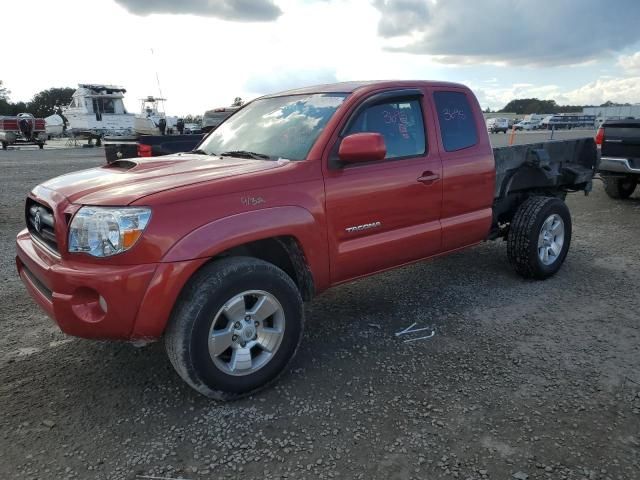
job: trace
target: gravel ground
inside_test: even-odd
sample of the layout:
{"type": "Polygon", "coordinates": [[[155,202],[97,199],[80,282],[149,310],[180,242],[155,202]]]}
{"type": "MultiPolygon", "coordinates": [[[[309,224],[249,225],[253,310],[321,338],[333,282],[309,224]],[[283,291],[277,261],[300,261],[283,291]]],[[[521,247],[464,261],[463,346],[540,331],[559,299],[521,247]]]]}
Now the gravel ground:
{"type": "Polygon", "coordinates": [[[169,364],[160,343],[140,349],[128,344],[88,341],[64,336],[30,299],[14,271],[14,236],[23,225],[23,199],[28,189],[47,178],[102,162],[101,150],[0,151],[0,479],[134,479],[149,476],[192,479],[234,478],[527,479],[640,479],[640,298],[635,292],[639,283],[640,194],[627,201],[610,201],[598,181],[591,196],[572,195],[568,201],[574,220],[574,236],[568,259],[560,273],[546,282],[522,281],[509,266],[504,242],[492,242],[443,258],[414,265],[333,289],[308,305],[306,337],[290,372],[272,389],[233,404],[219,404],[203,398],[182,383],[169,364]],[[393,333],[415,322],[436,328],[434,338],[405,344],[393,333]]]}

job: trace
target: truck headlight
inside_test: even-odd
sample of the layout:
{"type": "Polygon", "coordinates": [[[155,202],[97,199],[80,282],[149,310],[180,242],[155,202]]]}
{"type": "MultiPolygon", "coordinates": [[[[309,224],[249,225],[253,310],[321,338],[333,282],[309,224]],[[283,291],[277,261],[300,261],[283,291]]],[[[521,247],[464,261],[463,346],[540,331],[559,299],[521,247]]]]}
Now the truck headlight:
{"type": "Polygon", "coordinates": [[[151,209],[142,207],[100,207],[84,206],[74,216],[70,226],[68,242],[68,251],[85,253],[98,257],[105,257],[121,253],[131,248],[137,241],[142,234],[148,223],[151,215],[151,209]]]}

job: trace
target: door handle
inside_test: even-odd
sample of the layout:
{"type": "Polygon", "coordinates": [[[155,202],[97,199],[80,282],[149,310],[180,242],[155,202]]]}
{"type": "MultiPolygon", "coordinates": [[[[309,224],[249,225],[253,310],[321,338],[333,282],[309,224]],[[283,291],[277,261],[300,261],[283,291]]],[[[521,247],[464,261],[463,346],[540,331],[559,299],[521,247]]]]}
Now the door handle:
{"type": "Polygon", "coordinates": [[[417,180],[417,181],[426,185],[428,185],[432,184],[438,180],[439,180],[440,176],[437,174],[431,171],[425,171],[417,180]]]}

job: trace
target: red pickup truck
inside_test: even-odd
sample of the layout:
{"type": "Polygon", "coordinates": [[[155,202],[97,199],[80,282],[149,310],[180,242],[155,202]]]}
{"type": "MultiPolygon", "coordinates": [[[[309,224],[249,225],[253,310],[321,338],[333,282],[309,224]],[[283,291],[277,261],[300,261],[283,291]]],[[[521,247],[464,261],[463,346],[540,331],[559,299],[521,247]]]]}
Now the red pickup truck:
{"type": "Polygon", "coordinates": [[[149,340],[164,337],[167,353],[178,374],[197,391],[212,398],[228,400],[244,396],[274,381],[290,362],[301,341],[304,321],[303,303],[330,287],[371,274],[475,245],[488,239],[506,238],[508,258],[520,275],[541,280],[557,272],[566,257],[571,237],[571,218],[564,200],[567,192],[590,189],[597,161],[594,138],[492,149],[479,104],[468,87],[445,82],[399,81],[344,83],[305,88],[262,97],[242,107],[189,154],[115,161],[105,166],[64,175],[34,187],[25,204],[26,229],[17,236],[17,269],[30,294],[67,334],[90,338],[149,340]]]}

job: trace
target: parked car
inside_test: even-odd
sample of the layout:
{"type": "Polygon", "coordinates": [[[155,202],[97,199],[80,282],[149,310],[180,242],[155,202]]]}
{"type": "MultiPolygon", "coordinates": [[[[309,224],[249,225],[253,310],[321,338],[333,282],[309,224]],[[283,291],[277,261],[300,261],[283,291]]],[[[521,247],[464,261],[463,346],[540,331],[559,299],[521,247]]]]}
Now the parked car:
{"type": "Polygon", "coordinates": [[[630,119],[628,120],[607,120],[599,129],[596,135],[596,142],[601,150],[601,156],[599,168],[600,174],[604,181],[605,190],[609,197],[617,199],[625,199],[632,195],[640,181],[640,120],[630,119]]]}
{"type": "Polygon", "coordinates": [[[199,134],[203,133],[201,126],[197,123],[186,123],[185,126],[185,133],[188,134],[199,134]]]}
{"type": "Polygon", "coordinates": [[[520,131],[524,130],[529,131],[534,130],[538,128],[539,122],[530,121],[528,120],[524,120],[515,124],[513,127],[515,130],[520,131]]]}
{"type": "Polygon", "coordinates": [[[501,132],[506,134],[509,128],[509,124],[508,119],[504,118],[492,118],[487,120],[487,130],[491,133],[497,133],[501,132]]]}
{"type": "Polygon", "coordinates": [[[533,122],[537,124],[539,129],[541,123],[547,116],[548,115],[540,114],[530,114],[525,116],[524,120],[527,120],[533,122]]]}
{"type": "Polygon", "coordinates": [[[565,260],[572,237],[571,215],[564,199],[568,192],[590,190],[597,161],[595,141],[591,138],[492,149],[478,101],[466,86],[446,82],[390,81],[324,85],[264,96],[246,105],[206,137],[192,153],[117,161],[106,166],[60,176],[34,188],[26,200],[26,228],[17,235],[17,270],[29,293],[66,334],[89,338],[149,341],[163,337],[169,359],[182,379],[201,394],[225,401],[245,396],[275,381],[290,363],[301,341],[305,318],[303,303],[333,286],[402,265],[453,252],[492,239],[506,239],[507,256],[517,273],[526,278],[544,279],[556,274],[565,260]]]}

